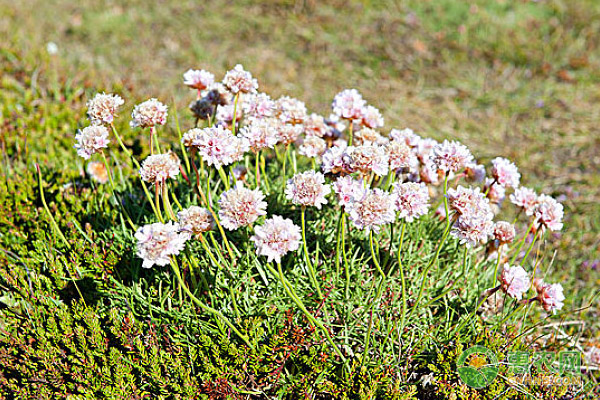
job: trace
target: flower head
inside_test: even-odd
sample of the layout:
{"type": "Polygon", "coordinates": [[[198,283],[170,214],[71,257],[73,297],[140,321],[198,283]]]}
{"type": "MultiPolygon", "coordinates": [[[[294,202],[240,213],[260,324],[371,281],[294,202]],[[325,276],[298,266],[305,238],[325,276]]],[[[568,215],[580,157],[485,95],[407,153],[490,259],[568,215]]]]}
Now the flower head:
{"type": "Polygon", "coordinates": [[[492,220],[492,214],[478,213],[463,214],[458,218],[451,232],[451,234],[459,240],[461,244],[464,244],[468,247],[474,247],[480,244],[486,243],[493,232],[494,224],[492,220]]]}
{"type": "Polygon", "coordinates": [[[229,230],[235,230],[241,227],[251,225],[261,216],[266,214],[266,210],[267,204],[264,200],[265,197],[259,189],[252,190],[244,187],[242,182],[238,181],[235,187],[222,193],[219,203],[220,208],[219,213],[219,218],[223,227],[229,230]]]}
{"type": "Polygon", "coordinates": [[[450,209],[456,212],[460,215],[477,213],[490,214],[491,210],[489,203],[484,194],[480,192],[480,188],[467,188],[459,185],[456,189],[448,188],[447,195],[450,209]]]}
{"type": "Polygon", "coordinates": [[[359,171],[363,174],[368,174],[372,172],[380,176],[384,176],[388,173],[389,167],[389,158],[384,147],[373,145],[363,145],[361,146],[351,146],[346,148],[345,153],[346,162],[353,171],[359,171]]]}
{"type": "Polygon", "coordinates": [[[362,179],[357,180],[349,175],[340,177],[333,183],[333,191],[337,194],[339,205],[346,206],[355,201],[360,201],[364,197],[367,192],[362,179]]]}
{"type": "Polygon", "coordinates": [[[174,152],[169,151],[168,153],[158,154],[148,156],[143,162],[140,169],[140,174],[143,181],[160,184],[164,183],[167,179],[176,177],[180,171],[180,161],[174,152]]]}
{"type": "Polygon", "coordinates": [[[276,108],[275,102],[268,95],[264,93],[259,93],[255,94],[251,94],[245,97],[242,106],[244,114],[252,118],[258,118],[256,119],[271,117],[273,116],[276,108]]]}
{"type": "Polygon", "coordinates": [[[541,279],[534,279],[534,286],[536,290],[537,294],[537,299],[543,307],[545,311],[550,312],[556,313],[556,311],[562,309],[564,303],[565,297],[563,292],[563,288],[561,284],[550,284],[546,283],[541,279]]]}
{"type": "Polygon", "coordinates": [[[135,106],[132,113],[132,120],[129,125],[133,128],[138,127],[146,128],[144,127],[152,127],[156,125],[163,125],[166,123],[167,115],[167,106],[154,98],[148,100],[135,106]]]}
{"type": "Polygon", "coordinates": [[[276,100],[276,105],[278,112],[278,116],[281,121],[286,124],[301,124],[306,119],[307,115],[307,110],[304,102],[297,99],[286,96],[283,96],[276,100]]]}
{"type": "Polygon", "coordinates": [[[538,197],[534,213],[537,224],[541,225],[542,229],[548,228],[552,231],[558,231],[562,229],[563,225],[562,221],[564,214],[563,205],[551,197],[543,194],[538,197]]]}
{"type": "Polygon", "coordinates": [[[432,162],[440,170],[446,173],[453,172],[457,172],[463,169],[473,161],[473,157],[467,147],[456,141],[451,142],[446,140],[442,143],[437,145],[433,150],[432,162]]]}
{"type": "Polygon", "coordinates": [[[467,181],[477,183],[481,182],[486,178],[486,173],[485,166],[480,164],[472,163],[466,166],[465,170],[467,181]]]}
{"type": "Polygon", "coordinates": [[[244,153],[248,151],[250,147],[248,140],[245,138],[232,135],[230,131],[220,126],[201,129],[201,132],[194,131],[192,145],[196,147],[203,160],[210,166],[215,166],[215,168],[219,168],[224,165],[228,165],[243,158],[244,153]]]}
{"type": "Polygon", "coordinates": [[[92,161],[88,163],[86,170],[89,176],[95,181],[102,184],[108,182],[108,175],[107,170],[105,166],[102,162],[92,161]]]}
{"type": "Polygon", "coordinates": [[[419,135],[415,134],[413,130],[409,128],[407,128],[400,130],[396,129],[392,129],[389,135],[391,139],[395,141],[402,142],[413,148],[417,146],[422,139],[419,135]]]}
{"type": "Polygon", "coordinates": [[[395,219],[395,196],[378,188],[369,190],[360,200],[352,202],[345,207],[350,219],[359,229],[368,231],[373,230],[376,234],[382,225],[392,223],[395,219]]]}
{"type": "Polygon", "coordinates": [[[214,104],[205,97],[194,101],[190,103],[189,108],[197,119],[202,120],[206,120],[210,118],[214,114],[215,110],[214,104]]]}
{"type": "Polygon", "coordinates": [[[262,119],[253,119],[250,124],[241,129],[241,135],[248,140],[253,151],[257,152],[265,148],[273,148],[277,143],[279,139],[278,124],[275,120],[268,118],[264,118],[262,119]]]}
{"type": "Polygon", "coordinates": [[[322,157],[322,163],[321,168],[324,173],[329,173],[336,174],[344,172],[351,172],[349,163],[348,165],[349,159],[345,155],[345,147],[339,146],[333,146],[324,153],[322,157]]]}
{"type": "Polygon", "coordinates": [[[336,95],[333,101],[332,106],[333,112],[340,117],[346,119],[361,119],[363,110],[366,104],[365,101],[356,89],[346,89],[336,95]]]}
{"type": "Polygon", "coordinates": [[[324,136],[328,135],[330,129],[325,120],[321,115],[315,114],[314,113],[307,116],[303,123],[305,135],[310,136],[324,137],[324,136]]]}
{"type": "Polygon", "coordinates": [[[521,176],[515,164],[506,159],[507,158],[496,157],[492,162],[492,168],[491,172],[494,179],[497,183],[503,187],[509,187],[516,188],[519,186],[520,176],[521,176]]]}
{"type": "Polygon", "coordinates": [[[227,72],[223,80],[223,85],[230,91],[235,94],[240,93],[253,93],[257,91],[258,85],[257,80],[253,78],[250,72],[244,70],[243,65],[237,64],[233,69],[227,72]]]}
{"type": "Polygon", "coordinates": [[[526,271],[520,265],[511,266],[507,263],[505,263],[498,277],[498,281],[500,282],[501,288],[507,295],[518,300],[521,300],[523,295],[529,290],[531,283],[530,279],[526,271]]]}
{"type": "Polygon", "coordinates": [[[520,187],[515,189],[514,193],[510,195],[510,201],[525,212],[527,216],[531,216],[535,211],[538,201],[538,196],[535,191],[529,188],[525,187],[520,187]]]}
{"type": "Polygon", "coordinates": [[[202,70],[196,70],[190,69],[183,74],[184,84],[189,87],[195,89],[199,90],[203,90],[211,86],[214,82],[214,75],[208,71],[202,70]]]}
{"type": "Polygon", "coordinates": [[[380,111],[376,108],[370,105],[368,105],[362,109],[362,124],[367,127],[372,129],[384,127],[384,119],[380,111]]]}
{"type": "Polygon", "coordinates": [[[192,206],[178,212],[177,216],[178,218],[181,231],[196,234],[198,234],[212,230],[216,225],[213,217],[210,211],[205,208],[197,206],[192,206]]]}
{"type": "Polygon", "coordinates": [[[100,151],[108,146],[109,141],[108,137],[109,133],[106,127],[102,125],[92,125],[79,130],[75,137],[77,142],[74,146],[79,156],[87,160],[94,154],[100,151]]]}
{"type": "Polygon", "coordinates": [[[255,227],[255,234],[249,239],[254,242],[257,249],[257,253],[267,257],[268,262],[274,261],[280,263],[281,257],[290,252],[298,249],[301,242],[301,237],[300,228],[289,219],[285,219],[276,215],[271,218],[266,220],[263,225],[255,227]]]}
{"type": "Polygon", "coordinates": [[[291,179],[288,180],[285,192],[287,198],[289,199],[295,204],[303,206],[314,206],[320,209],[323,204],[327,204],[326,196],[332,191],[330,185],[324,183],[325,181],[323,174],[311,170],[294,175],[291,179]]]}
{"type": "Polygon", "coordinates": [[[186,241],[190,236],[180,232],[180,226],[171,222],[165,223],[153,223],[139,228],[135,234],[137,241],[137,256],[144,260],[142,266],[144,268],[150,268],[154,265],[164,266],[170,263],[170,256],[176,255],[184,249],[186,241]]]}
{"type": "Polygon", "coordinates": [[[418,166],[418,161],[412,149],[406,144],[404,142],[391,140],[387,145],[386,150],[388,155],[390,168],[392,171],[405,170],[409,171],[414,169],[418,166]]]}
{"type": "Polygon", "coordinates": [[[321,156],[327,149],[327,142],[323,139],[317,136],[308,136],[303,139],[301,144],[298,150],[298,153],[307,157],[311,158],[315,158],[321,156]]]}
{"type": "MultiPolygon", "coordinates": [[[[227,104],[217,108],[216,119],[219,123],[223,125],[228,126],[233,122],[234,114],[234,108],[236,108],[234,104],[227,104]]],[[[239,121],[242,117],[242,111],[241,107],[237,107],[237,109],[235,109],[235,113],[236,121],[239,121]]]]}
{"type": "Polygon", "coordinates": [[[371,128],[365,127],[355,132],[353,139],[355,145],[382,145],[386,144],[389,140],[381,135],[379,132],[371,128]]]}
{"type": "Polygon", "coordinates": [[[427,186],[422,183],[417,183],[408,182],[404,183],[398,183],[394,184],[393,194],[395,195],[395,200],[396,208],[399,212],[399,217],[404,219],[408,222],[412,222],[414,218],[417,218],[427,213],[429,208],[429,192],[427,186]]]}
{"type": "Polygon", "coordinates": [[[486,197],[493,203],[500,205],[504,200],[506,191],[505,187],[496,182],[490,178],[486,178],[484,181],[484,191],[487,192],[486,197]]]}
{"type": "Polygon", "coordinates": [[[508,222],[504,221],[499,221],[495,223],[493,233],[494,239],[497,240],[501,244],[505,244],[509,243],[513,241],[516,235],[514,225],[508,222]]]}
{"type": "Polygon", "coordinates": [[[88,116],[92,124],[111,124],[119,107],[124,104],[124,100],[118,95],[102,93],[97,93],[95,97],[87,102],[88,116]]]}

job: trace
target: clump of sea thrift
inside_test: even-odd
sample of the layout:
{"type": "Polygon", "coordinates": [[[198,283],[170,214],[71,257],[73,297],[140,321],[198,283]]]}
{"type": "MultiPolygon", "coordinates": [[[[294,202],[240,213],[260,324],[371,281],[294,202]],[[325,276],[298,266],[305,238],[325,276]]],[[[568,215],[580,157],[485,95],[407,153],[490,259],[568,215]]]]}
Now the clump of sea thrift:
{"type": "Polygon", "coordinates": [[[87,112],[89,118],[92,124],[111,124],[113,121],[119,107],[124,104],[124,100],[118,95],[102,93],[97,93],[95,97],[87,102],[88,111],[87,112]]]}
{"type": "Polygon", "coordinates": [[[177,216],[179,221],[180,228],[182,232],[189,232],[197,235],[214,229],[216,225],[211,212],[205,208],[197,206],[192,206],[178,212],[177,216]]]}
{"type": "Polygon", "coordinates": [[[361,199],[353,202],[346,206],[349,217],[356,227],[362,230],[371,231],[378,233],[381,226],[392,223],[395,219],[395,196],[378,188],[368,190],[366,195],[361,199]]]}
{"type": "Polygon", "coordinates": [[[429,192],[427,186],[422,183],[407,182],[394,184],[393,194],[395,195],[396,208],[399,213],[399,217],[411,223],[414,219],[426,214],[429,208],[429,192]]]}
{"type": "Polygon", "coordinates": [[[148,156],[141,165],[140,173],[142,180],[152,183],[161,184],[170,178],[175,178],[180,172],[180,161],[174,153],[169,152],[167,153],[152,155],[148,156]]]}

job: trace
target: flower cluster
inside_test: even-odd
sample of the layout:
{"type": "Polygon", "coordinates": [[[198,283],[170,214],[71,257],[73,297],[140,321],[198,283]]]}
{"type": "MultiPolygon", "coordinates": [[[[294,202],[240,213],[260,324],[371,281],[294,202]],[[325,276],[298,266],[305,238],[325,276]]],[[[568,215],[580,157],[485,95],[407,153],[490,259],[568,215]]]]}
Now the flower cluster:
{"type": "Polygon", "coordinates": [[[137,241],[137,255],[144,260],[142,266],[144,268],[150,268],[154,265],[164,266],[169,264],[172,256],[178,255],[182,251],[189,236],[184,233],[180,233],[180,225],[169,221],[168,223],[153,223],[139,228],[135,234],[137,241]]]}
{"type": "Polygon", "coordinates": [[[180,161],[174,153],[169,152],[167,153],[152,155],[148,156],[141,165],[140,174],[143,181],[155,184],[162,184],[169,178],[174,178],[180,173],[180,161]]]}
{"type": "Polygon", "coordinates": [[[303,206],[313,206],[321,209],[322,205],[327,204],[326,196],[331,192],[331,187],[325,183],[325,178],[321,173],[313,171],[308,171],[295,175],[294,177],[288,180],[285,192],[286,196],[295,204],[303,206]]]}
{"type": "Polygon", "coordinates": [[[107,147],[109,143],[109,138],[108,140],[109,133],[107,128],[101,125],[93,125],[84,128],[79,131],[75,138],[77,142],[74,146],[77,150],[77,154],[81,157],[87,160],[94,154],[102,151],[102,149],[107,147]]]}
{"type": "Polygon", "coordinates": [[[218,213],[221,223],[225,229],[232,230],[236,230],[242,227],[251,225],[261,216],[266,215],[266,210],[267,204],[264,200],[265,197],[261,191],[257,189],[253,190],[244,187],[242,183],[238,181],[235,187],[222,193],[219,202],[220,209],[218,213]]]}
{"type": "Polygon", "coordinates": [[[300,228],[289,219],[285,219],[276,215],[271,218],[266,220],[263,225],[255,227],[255,234],[250,239],[256,246],[258,255],[266,256],[268,262],[274,261],[280,263],[281,257],[290,252],[295,251],[299,248],[301,241],[301,237],[300,228]]]}
{"type": "Polygon", "coordinates": [[[164,125],[166,122],[168,112],[167,111],[167,106],[154,98],[148,100],[135,106],[131,115],[132,119],[129,125],[133,128],[138,127],[144,128],[149,127],[153,127],[157,125],[164,125]]]}

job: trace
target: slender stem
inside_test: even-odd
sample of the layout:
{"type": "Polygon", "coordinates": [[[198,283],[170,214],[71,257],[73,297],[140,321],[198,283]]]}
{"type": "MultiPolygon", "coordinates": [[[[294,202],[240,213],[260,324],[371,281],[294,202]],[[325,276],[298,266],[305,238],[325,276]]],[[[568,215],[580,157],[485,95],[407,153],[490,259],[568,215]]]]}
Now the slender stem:
{"type": "Polygon", "coordinates": [[[173,269],[180,285],[185,293],[189,296],[191,300],[195,303],[202,309],[208,312],[216,317],[220,319],[250,348],[253,349],[254,347],[250,342],[247,336],[243,335],[222,313],[215,309],[207,305],[202,302],[195,296],[194,296],[185,283],[182,278],[176,260],[172,258],[171,263],[173,269]]]}
{"type": "Polygon", "coordinates": [[[260,187],[260,165],[259,167],[260,159],[260,150],[258,150],[255,155],[256,156],[255,161],[255,187],[258,188],[260,187]]]}
{"type": "MultiPolygon", "coordinates": [[[[322,322],[315,317],[307,310],[305,306],[301,300],[297,295],[295,291],[291,285],[286,279],[283,273],[280,263],[277,263],[277,270],[279,278],[283,285],[286,292],[292,299],[313,325],[319,328],[324,333],[327,340],[333,348],[339,357],[345,362],[345,358],[339,349],[335,344],[330,334],[328,329],[324,326],[322,322]]],[[[273,268],[269,265],[268,265],[269,269],[273,268]]]]}
{"type": "Polygon", "coordinates": [[[492,285],[497,279],[497,275],[501,259],[502,251],[502,245],[499,245],[498,250],[497,249],[498,255],[497,260],[496,262],[494,276],[492,285]]]}
{"type": "Polygon", "coordinates": [[[177,219],[172,209],[169,199],[168,188],[167,184],[164,180],[161,185],[162,187],[162,191],[163,205],[166,213],[168,217],[174,221],[178,220],[177,219]]]}
{"type": "Polygon", "coordinates": [[[532,249],[533,248],[537,238],[538,238],[538,234],[540,231],[540,229],[538,229],[535,234],[531,244],[526,252],[526,253],[521,261],[521,264],[523,264],[527,258],[532,249]]]}
{"type": "Polygon", "coordinates": [[[316,278],[316,274],[311,261],[310,258],[307,247],[306,235],[305,234],[306,230],[305,225],[305,213],[306,207],[302,205],[301,212],[301,224],[302,232],[303,248],[305,256],[308,271],[314,287],[318,295],[319,299],[323,298],[318,282],[316,278]]]}
{"type": "Polygon", "coordinates": [[[266,163],[264,155],[261,155],[260,160],[260,166],[263,178],[264,178],[265,187],[268,194],[270,191],[270,187],[268,179],[268,176],[266,172],[266,163]]]}
{"type": "Polygon", "coordinates": [[[111,186],[112,191],[128,223],[132,229],[136,230],[136,225],[132,221],[123,204],[120,197],[117,193],[113,178],[107,158],[103,150],[101,153],[103,160],[111,186]]]}
{"type": "Polygon", "coordinates": [[[405,231],[406,226],[406,222],[403,220],[398,250],[398,257],[397,255],[398,263],[398,267],[400,271],[401,282],[402,294],[402,306],[401,321],[401,325],[400,334],[404,331],[405,320],[407,307],[406,288],[406,284],[403,265],[402,260],[402,250],[405,231]]]}
{"type": "Polygon", "coordinates": [[[218,170],[220,176],[225,186],[225,190],[229,190],[230,189],[230,185],[228,177],[224,170],[222,166],[220,166],[218,170]]]}
{"type": "Polygon", "coordinates": [[[347,302],[349,298],[350,272],[350,266],[347,259],[345,241],[345,237],[346,215],[344,212],[342,215],[342,220],[341,224],[342,224],[341,230],[342,244],[341,242],[342,250],[342,254],[344,262],[345,276],[345,298],[347,302]]]}
{"type": "MultiPolygon", "coordinates": [[[[43,206],[51,223],[51,225],[62,241],[69,250],[71,250],[71,246],[64,235],[60,229],[49,208],[46,202],[43,187],[43,181],[41,171],[39,166],[36,162],[35,166],[38,176],[38,184],[41,198],[43,206]]],[[[68,267],[65,262],[65,268],[79,295],[85,307],[87,307],[85,300],[82,294],[72,273],[68,267]]]]}
{"type": "Polygon", "coordinates": [[[354,121],[350,120],[349,129],[349,133],[348,146],[351,146],[353,141],[353,122],[354,121]]]}
{"type": "Polygon", "coordinates": [[[237,109],[238,101],[240,94],[240,92],[237,92],[234,99],[233,117],[232,122],[232,134],[235,135],[236,133],[236,127],[237,113],[237,109]]]}
{"type": "Polygon", "coordinates": [[[342,228],[341,226],[344,213],[343,209],[340,210],[340,215],[338,219],[336,230],[336,248],[335,259],[336,279],[336,283],[339,277],[340,259],[341,234],[342,228]]]}
{"type": "Polygon", "coordinates": [[[510,262],[510,265],[513,265],[519,254],[535,222],[535,219],[533,219],[527,230],[523,236],[517,249],[513,255],[513,256],[510,262]]]}
{"type": "Polygon", "coordinates": [[[286,181],[286,167],[288,156],[289,150],[289,146],[287,143],[285,146],[285,150],[283,160],[282,173],[282,177],[284,184],[286,181]]]}
{"type": "Polygon", "coordinates": [[[186,149],[182,142],[182,135],[178,118],[176,107],[173,107],[172,110],[175,121],[177,133],[178,133],[179,143],[186,168],[187,174],[189,175],[191,174],[190,165],[186,149]]]}
{"type": "Polygon", "coordinates": [[[378,258],[379,258],[377,254],[376,254],[374,250],[373,235],[373,230],[370,230],[369,235],[370,248],[373,261],[375,265],[378,272],[379,272],[383,279],[387,278],[385,272],[381,269],[378,258]]]}
{"type": "Polygon", "coordinates": [[[105,154],[103,150],[100,151],[104,164],[107,171],[107,173],[111,187],[114,193],[116,189],[113,179],[110,167],[107,159],[105,154]]]}
{"type": "Polygon", "coordinates": [[[155,195],[154,199],[155,205],[155,209],[157,212],[157,216],[160,222],[164,222],[160,206],[160,192],[161,192],[160,188],[160,184],[159,182],[155,182],[155,195]]]}

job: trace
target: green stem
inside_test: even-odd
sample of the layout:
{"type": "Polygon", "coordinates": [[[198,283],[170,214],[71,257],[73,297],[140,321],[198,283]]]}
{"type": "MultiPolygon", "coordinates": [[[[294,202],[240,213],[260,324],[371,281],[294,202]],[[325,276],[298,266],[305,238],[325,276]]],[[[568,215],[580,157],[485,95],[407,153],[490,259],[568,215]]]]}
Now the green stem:
{"type": "Polygon", "coordinates": [[[405,320],[407,307],[406,288],[406,284],[403,265],[402,260],[402,250],[405,231],[406,226],[406,222],[403,220],[402,226],[399,245],[398,250],[398,257],[397,255],[398,263],[398,267],[400,271],[401,282],[402,294],[402,306],[401,323],[400,334],[404,331],[405,320]]]}
{"type": "Polygon", "coordinates": [[[254,346],[250,343],[249,339],[238,330],[222,313],[215,309],[207,305],[202,302],[195,296],[191,292],[183,280],[180,273],[176,260],[173,257],[171,264],[180,285],[183,290],[190,298],[190,299],[202,309],[218,318],[228,326],[249,348],[254,349],[254,346]]]}
{"type": "Polygon", "coordinates": [[[308,251],[307,246],[306,236],[305,234],[306,230],[305,225],[305,213],[306,207],[302,205],[301,212],[301,224],[302,232],[303,248],[307,266],[308,271],[314,287],[318,295],[319,299],[323,298],[316,276],[315,270],[313,268],[308,251]]]}
{"type": "Polygon", "coordinates": [[[237,109],[238,101],[240,94],[240,92],[237,92],[234,99],[233,117],[232,122],[232,133],[235,137],[236,131],[237,109]]]}
{"type": "Polygon", "coordinates": [[[527,230],[524,235],[520,242],[520,243],[512,258],[509,265],[513,265],[519,254],[533,226],[535,222],[535,219],[533,219],[527,230]]]}
{"type": "Polygon", "coordinates": [[[255,188],[260,188],[260,151],[257,151],[255,157],[256,155],[255,162],[255,188]]]}
{"type": "Polygon", "coordinates": [[[224,170],[222,166],[220,166],[218,170],[220,176],[225,186],[225,190],[229,190],[230,189],[230,185],[228,177],[224,170]]]}

